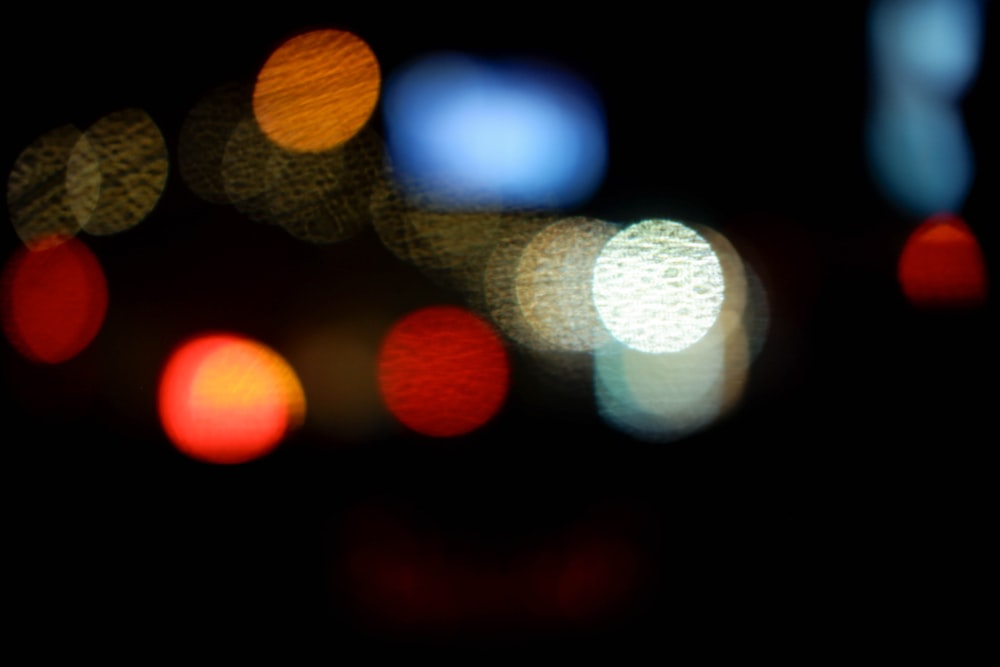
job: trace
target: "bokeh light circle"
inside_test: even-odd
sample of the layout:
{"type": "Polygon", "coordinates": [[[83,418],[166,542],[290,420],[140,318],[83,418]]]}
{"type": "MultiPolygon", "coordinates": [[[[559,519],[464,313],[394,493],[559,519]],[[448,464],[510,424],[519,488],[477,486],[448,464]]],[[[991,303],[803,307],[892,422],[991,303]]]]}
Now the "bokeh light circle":
{"type": "Polygon", "coordinates": [[[963,220],[953,215],[939,214],[929,218],[910,235],[900,255],[898,267],[898,280],[907,299],[915,306],[925,308],[962,308],[983,306],[987,300],[988,282],[984,258],[978,240],[963,220]]]}
{"type": "Polygon", "coordinates": [[[40,242],[41,250],[33,251],[22,248],[8,262],[2,277],[2,318],[4,331],[14,347],[25,357],[36,362],[54,364],[73,358],[89,345],[102,326],[108,306],[107,282],[99,261],[83,243],[74,237],[55,244],[40,242]]]}
{"type": "Polygon", "coordinates": [[[565,219],[548,226],[537,234],[522,252],[517,266],[516,285],[518,302],[526,320],[541,337],[551,342],[559,349],[573,351],[590,351],[611,341],[611,337],[606,330],[595,309],[593,297],[593,271],[596,260],[605,243],[620,230],[616,225],[599,220],[578,217],[565,219]]]}
{"type": "Polygon", "coordinates": [[[607,162],[607,138],[603,107],[594,89],[575,74],[557,65],[528,60],[493,61],[459,53],[446,52],[426,55],[400,69],[387,81],[383,113],[389,152],[408,190],[415,189],[430,198],[437,207],[462,208],[480,205],[507,208],[557,208],[579,204],[591,196],[602,182],[607,162]]]}
{"type": "Polygon", "coordinates": [[[509,364],[506,349],[493,329],[484,321],[465,309],[454,306],[432,306],[413,312],[397,322],[383,341],[378,362],[378,375],[380,391],[390,412],[407,427],[422,434],[435,437],[448,437],[466,434],[485,424],[497,413],[506,397],[509,385],[509,364]]]}
{"type": "Polygon", "coordinates": [[[165,433],[178,450],[196,460],[219,464],[236,464],[256,459],[272,451],[288,433],[304,420],[305,398],[295,372],[280,355],[265,345],[244,337],[227,333],[215,333],[198,336],[185,342],[172,353],[161,376],[159,388],[159,413],[165,433]]]}
{"type": "Polygon", "coordinates": [[[65,185],[68,158],[83,134],[73,125],[65,125],[46,132],[22,151],[13,164],[7,181],[7,202],[10,221],[19,237],[29,248],[36,249],[58,243],[77,234],[79,230],[79,223],[65,185]]]}
{"type": "Polygon", "coordinates": [[[381,83],[380,69],[374,53],[364,41],[350,32],[327,29],[307,32],[289,39],[274,51],[259,72],[253,94],[253,108],[258,124],[270,139],[284,148],[301,151],[321,151],[330,149],[346,141],[356,134],[369,119],[377,102],[381,83]]]}
{"type": "Polygon", "coordinates": [[[148,217],[164,192],[169,168],[168,152],[163,133],[147,112],[138,108],[128,108],[104,116],[89,127],[68,156],[65,183],[73,211],[82,229],[93,235],[111,235],[130,229],[148,217]]]}
{"type": "Polygon", "coordinates": [[[599,254],[594,271],[594,303],[605,326],[616,339],[638,351],[650,353],[677,352],[697,342],[712,327],[719,315],[725,295],[723,271],[719,260],[710,243],[692,229],[680,223],[667,220],[648,220],[627,227],[610,239],[599,254]]]}

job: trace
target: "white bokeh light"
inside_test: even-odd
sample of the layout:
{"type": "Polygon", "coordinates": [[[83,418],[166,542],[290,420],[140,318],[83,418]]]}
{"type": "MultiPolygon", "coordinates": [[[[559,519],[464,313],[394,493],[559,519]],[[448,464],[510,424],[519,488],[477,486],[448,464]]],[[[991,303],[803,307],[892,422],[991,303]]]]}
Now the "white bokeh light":
{"type": "Polygon", "coordinates": [[[648,220],[627,227],[612,238],[600,253],[594,270],[594,304],[606,327],[616,339],[634,349],[649,353],[676,352],[685,349],[702,338],[718,318],[724,297],[725,287],[721,264],[711,245],[695,231],[680,223],[667,220],[648,220]]]}

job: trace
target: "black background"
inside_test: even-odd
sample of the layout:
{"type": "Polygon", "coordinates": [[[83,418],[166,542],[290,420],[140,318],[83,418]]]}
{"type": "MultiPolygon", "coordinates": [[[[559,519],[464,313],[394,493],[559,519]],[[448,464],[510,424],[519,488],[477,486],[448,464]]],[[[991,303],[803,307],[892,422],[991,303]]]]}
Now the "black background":
{"type": "MultiPolygon", "coordinates": [[[[871,184],[862,150],[867,91],[864,4],[716,5],[539,13],[539,9],[470,7],[456,11],[333,8],[313,13],[235,11],[208,19],[161,5],[121,15],[34,9],[3,24],[4,100],[1,164],[6,173],[32,139],[66,122],[83,128],[111,111],[138,105],[158,122],[174,159],[183,115],[211,88],[231,80],[250,81],[274,47],[299,31],[327,26],[352,30],[373,46],[384,74],[427,50],[454,49],[491,55],[526,54],[554,59],[588,77],[607,105],[610,164],[602,190],[575,212],[625,224],[653,216],[707,224],[723,230],[760,273],[771,301],[772,329],[740,410],[713,429],[668,446],[637,442],[603,425],[589,405],[538,402],[537,378],[516,351],[512,396],[496,420],[469,436],[441,443],[397,431],[376,442],[346,446],[303,429],[265,460],[229,469],[197,464],[176,453],[162,434],[155,412],[155,377],[168,350],[185,335],[206,329],[240,330],[280,349],[284,322],[335,321],[378,299],[396,316],[425,304],[459,301],[384,250],[373,231],[335,246],[314,247],[194,196],[172,162],[165,195],[144,223],[118,236],[86,239],[107,271],[111,301],[103,332],[81,356],[54,368],[30,364],[6,344],[0,350],[7,490],[8,616],[16,646],[101,652],[141,650],[142,655],[209,642],[220,649],[297,648],[326,659],[352,647],[402,649],[434,643],[477,647],[537,642],[559,648],[644,645],[661,654],[850,655],[874,644],[881,655],[932,650],[949,654],[984,627],[973,612],[990,524],[987,454],[997,441],[989,412],[996,395],[994,340],[986,311],[925,314],[907,306],[895,280],[895,260],[915,222],[888,205],[871,184]],[[628,606],[595,626],[487,628],[431,636],[398,634],[363,621],[331,579],[343,540],[339,528],[352,510],[379,507],[448,543],[501,554],[528,552],[552,534],[626,515],[635,544],[651,565],[628,606]]],[[[977,159],[977,178],[963,214],[988,253],[995,240],[997,154],[984,141],[997,117],[994,6],[978,80],[962,103],[977,159]]],[[[20,244],[9,224],[0,233],[4,258],[20,244]]]]}

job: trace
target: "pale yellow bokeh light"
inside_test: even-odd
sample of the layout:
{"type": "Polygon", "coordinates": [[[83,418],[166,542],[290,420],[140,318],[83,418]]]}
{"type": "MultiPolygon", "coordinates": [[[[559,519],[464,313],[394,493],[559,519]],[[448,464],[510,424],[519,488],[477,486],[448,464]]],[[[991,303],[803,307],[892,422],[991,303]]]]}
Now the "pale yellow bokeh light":
{"type": "Polygon", "coordinates": [[[711,245],[695,231],[680,223],[667,220],[649,220],[626,227],[605,245],[596,262],[594,277],[594,302],[602,321],[616,339],[642,353],[679,352],[698,341],[712,326],[718,317],[725,295],[725,287],[722,267],[711,245]]]}
{"type": "Polygon", "coordinates": [[[537,234],[522,252],[516,274],[517,298],[525,318],[540,336],[561,349],[569,351],[590,351],[613,340],[596,312],[593,297],[593,278],[596,259],[604,246],[619,230],[618,226],[603,221],[579,217],[562,220],[547,227],[537,234]]]}
{"type": "Polygon", "coordinates": [[[382,177],[376,181],[373,191],[371,209],[372,223],[383,245],[400,259],[414,266],[435,283],[474,299],[481,299],[484,285],[484,272],[490,259],[503,240],[525,228],[525,224],[539,226],[534,222],[544,217],[539,213],[485,208],[460,210],[435,208],[430,201],[402,188],[395,181],[391,168],[387,167],[382,177]]]}
{"type": "Polygon", "coordinates": [[[359,37],[349,32],[337,30],[316,30],[293,37],[285,42],[272,53],[259,72],[253,94],[253,108],[258,124],[270,139],[284,148],[300,151],[323,151],[333,148],[354,136],[368,120],[376,105],[381,83],[378,61],[368,45],[359,37]]]}
{"type": "Polygon", "coordinates": [[[162,133],[151,117],[141,109],[131,108],[108,114],[88,128],[69,156],[66,175],[66,188],[73,202],[73,209],[84,231],[96,235],[109,235],[129,229],[143,220],[154,208],[165,188],[168,170],[168,153],[162,133]]]}
{"type": "Polygon", "coordinates": [[[253,220],[260,222],[270,222],[267,200],[268,180],[268,163],[275,148],[272,142],[268,140],[252,117],[247,117],[237,122],[228,140],[222,156],[221,174],[223,186],[228,200],[239,211],[253,220]]]}
{"type": "Polygon", "coordinates": [[[80,227],[65,187],[67,163],[73,148],[82,135],[76,127],[67,125],[53,129],[39,137],[20,153],[13,164],[7,183],[7,200],[9,215],[15,231],[26,246],[32,249],[38,249],[76,235],[80,227]]]}
{"type": "Polygon", "coordinates": [[[692,228],[710,244],[718,260],[722,271],[724,286],[724,297],[719,316],[720,321],[726,326],[742,328],[748,303],[748,287],[745,267],[742,259],[735,247],[723,233],[705,225],[692,225],[692,228]]]}
{"type": "Polygon", "coordinates": [[[178,141],[178,166],[181,176],[190,189],[197,195],[208,202],[222,204],[232,203],[227,191],[222,171],[225,153],[231,137],[239,123],[252,118],[252,86],[248,84],[231,82],[217,87],[201,98],[193,108],[188,111],[181,126],[178,141]]]}
{"type": "Polygon", "coordinates": [[[525,249],[537,235],[541,231],[550,224],[549,220],[526,217],[518,225],[508,228],[497,242],[486,264],[482,281],[483,291],[483,306],[491,319],[506,336],[523,347],[534,350],[554,351],[558,349],[553,343],[543,338],[526,318],[517,296],[517,279],[519,263],[525,249]]]}
{"type": "Polygon", "coordinates": [[[314,243],[333,243],[353,237],[371,224],[370,207],[375,181],[381,174],[384,149],[381,140],[374,131],[366,128],[335,149],[317,153],[303,153],[274,148],[267,162],[267,184],[265,196],[269,221],[282,226],[295,237],[314,243]]]}
{"type": "Polygon", "coordinates": [[[297,238],[317,244],[338,242],[355,236],[371,224],[372,197],[377,183],[382,176],[384,151],[381,139],[372,129],[364,128],[349,140],[333,149],[321,152],[297,152],[280,147],[266,137],[252,118],[246,118],[236,124],[221,159],[221,178],[228,200],[243,214],[255,221],[278,225],[297,238]]]}

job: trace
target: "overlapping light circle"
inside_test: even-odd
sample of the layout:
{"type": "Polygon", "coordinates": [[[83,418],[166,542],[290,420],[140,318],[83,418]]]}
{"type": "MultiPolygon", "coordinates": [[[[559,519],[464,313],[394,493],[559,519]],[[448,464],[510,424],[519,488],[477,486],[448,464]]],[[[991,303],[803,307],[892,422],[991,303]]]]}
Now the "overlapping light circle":
{"type": "Polygon", "coordinates": [[[8,179],[7,197],[11,220],[19,236],[30,247],[60,242],[77,234],[81,229],[93,235],[109,235],[130,229],[147,217],[154,208],[165,188],[168,169],[167,149],[162,134],[153,119],[142,109],[129,108],[105,115],[82,132],[70,125],[59,127],[41,136],[20,154],[8,179]]]}
{"type": "Polygon", "coordinates": [[[548,226],[535,235],[522,252],[516,268],[516,286],[518,302],[525,318],[538,335],[560,349],[570,351],[590,351],[612,340],[594,306],[593,281],[595,263],[604,246],[619,230],[618,226],[603,221],[584,218],[570,218],[548,226]]]}

